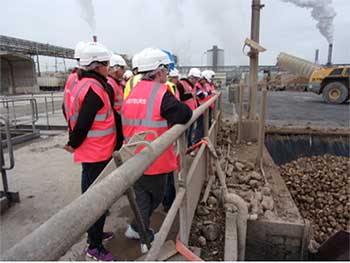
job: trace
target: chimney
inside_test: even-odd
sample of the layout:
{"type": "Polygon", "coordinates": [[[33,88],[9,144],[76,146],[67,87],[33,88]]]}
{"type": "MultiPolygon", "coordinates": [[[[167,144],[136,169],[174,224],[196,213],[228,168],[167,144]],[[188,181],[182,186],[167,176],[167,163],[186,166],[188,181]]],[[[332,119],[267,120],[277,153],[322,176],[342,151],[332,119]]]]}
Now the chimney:
{"type": "Polygon", "coordinates": [[[319,49],[316,49],[315,52],[315,64],[319,64],[319,49]]]}
{"type": "Polygon", "coordinates": [[[93,35],[93,42],[97,42],[97,36],[95,35],[93,35]]]}
{"type": "Polygon", "coordinates": [[[332,43],[329,44],[328,55],[328,59],[327,64],[328,66],[332,65],[332,59],[333,45],[332,43]]]}

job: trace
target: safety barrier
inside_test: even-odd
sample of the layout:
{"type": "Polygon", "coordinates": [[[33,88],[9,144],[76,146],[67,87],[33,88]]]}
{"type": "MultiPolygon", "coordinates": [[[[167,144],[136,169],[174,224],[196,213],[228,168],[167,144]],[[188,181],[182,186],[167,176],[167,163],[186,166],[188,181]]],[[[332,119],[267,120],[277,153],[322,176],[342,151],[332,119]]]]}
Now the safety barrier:
{"type": "Polygon", "coordinates": [[[64,254],[99,217],[108,209],[141,177],[143,173],[164,151],[178,139],[179,150],[181,158],[181,170],[176,178],[177,194],[175,200],[166,217],[154,242],[152,247],[147,255],[146,260],[156,260],[158,255],[178,211],[180,216],[180,224],[179,241],[186,246],[189,240],[190,228],[203,184],[207,176],[210,164],[208,150],[203,144],[200,148],[190,167],[188,167],[185,156],[186,150],[186,137],[185,132],[196,119],[204,113],[204,136],[208,136],[215,145],[221,118],[221,92],[212,98],[199,108],[195,110],[191,119],[187,124],[174,126],[150,144],[151,147],[144,149],[132,158],[128,160],[110,174],[56,214],[17,244],[3,253],[1,260],[7,261],[18,260],[32,261],[43,260],[56,260],[64,254]],[[209,130],[209,105],[217,101],[217,106],[213,111],[214,120],[209,130]]]}

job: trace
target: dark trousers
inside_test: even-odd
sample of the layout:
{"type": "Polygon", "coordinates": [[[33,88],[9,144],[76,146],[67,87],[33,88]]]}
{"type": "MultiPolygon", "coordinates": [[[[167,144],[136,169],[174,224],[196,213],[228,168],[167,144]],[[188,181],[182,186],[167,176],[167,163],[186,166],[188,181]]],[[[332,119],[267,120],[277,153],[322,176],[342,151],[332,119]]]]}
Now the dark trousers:
{"type": "Polygon", "coordinates": [[[203,138],[204,134],[204,115],[202,115],[197,119],[196,126],[196,127],[194,131],[195,133],[195,138],[193,144],[194,142],[194,144],[198,142],[203,138]]]}
{"type": "Polygon", "coordinates": [[[163,201],[162,203],[165,210],[168,211],[170,208],[176,196],[176,192],[174,182],[174,176],[173,172],[166,174],[165,183],[165,191],[163,201]]]}
{"type": "MultiPolygon", "coordinates": [[[[144,175],[136,181],[133,187],[135,192],[136,198],[136,202],[140,210],[143,221],[145,225],[146,230],[148,230],[148,239],[153,242],[154,237],[152,232],[150,229],[150,219],[153,212],[163,200],[166,174],[159,174],[157,175],[144,175]]],[[[136,220],[134,219],[131,224],[132,228],[137,231],[138,231],[136,220]]]]}
{"type": "Polygon", "coordinates": [[[191,147],[193,144],[193,136],[194,124],[193,122],[187,130],[186,129],[187,139],[187,147],[191,147]]]}
{"type": "Polygon", "coordinates": [[[208,114],[209,120],[209,126],[208,127],[210,128],[212,123],[212,119],[213,111],[209,106],[209,114],[208,112],[209,116],[208,114]]]}
{"type": "MultiPolygon", "coordinates": [[[[108,164],[109,160],[93,163],[82,163],[82,176],[81,185],[82,193],[84,193],[90,186],[106,166],[108,164]]],[[[104,223],[105,225],[106,214],[103,214],[88,230],[88,238],[90,243],[89,248],[93,249],[101,245],[102,245],[103,231],[104,223]]],[[[87,209],[89,209],[88,206],[87,209]]]]}

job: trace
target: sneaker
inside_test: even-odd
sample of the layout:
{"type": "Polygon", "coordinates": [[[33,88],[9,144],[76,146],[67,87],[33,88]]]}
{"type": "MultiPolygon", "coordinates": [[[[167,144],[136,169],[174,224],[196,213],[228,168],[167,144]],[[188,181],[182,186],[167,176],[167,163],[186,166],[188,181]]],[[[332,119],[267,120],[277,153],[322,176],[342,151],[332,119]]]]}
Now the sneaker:
{"type": "Polygon", "coordinates": [[[116,260],[113,255],[102,246],[92,249],[88,249],[86,254],[87,256],[88,257],[93,259],[97,261],[114,261],[116,260]]]}
{"type": "Polygon", "coordinates": [[[139,240],[140,238],[140,236],[138,232],[134,230],[130,224],[129,224],[126,231],[125,232],[125,237],[129,239],[134,239],[139,240]]]}
{"type": "MultiPolygon", "coordinates": [[[[144,254],[148,252],[148,248],[146,244],[145,243],[141,243],[140,246],[141,253],[144,254]]],[[[150,241],[151,247],[153,243],[153,242],[155,238],[156,234],[155,235],[152,229],[151,243],[150,241]]]]}

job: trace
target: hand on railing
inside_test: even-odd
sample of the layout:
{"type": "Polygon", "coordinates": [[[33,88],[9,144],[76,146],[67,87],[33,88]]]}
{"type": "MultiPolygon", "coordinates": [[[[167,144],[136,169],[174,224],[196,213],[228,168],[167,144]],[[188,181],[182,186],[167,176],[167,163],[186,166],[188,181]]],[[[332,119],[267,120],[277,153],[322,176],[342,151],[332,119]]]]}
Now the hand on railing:
{"type": "Polygon", "coordinates": [[[75,149],[70,146],[66,144],[66,146],[65,144],[63,148],[64,148],[67,152],[74,153],[75,150],[73,150],[75,149]]]}

